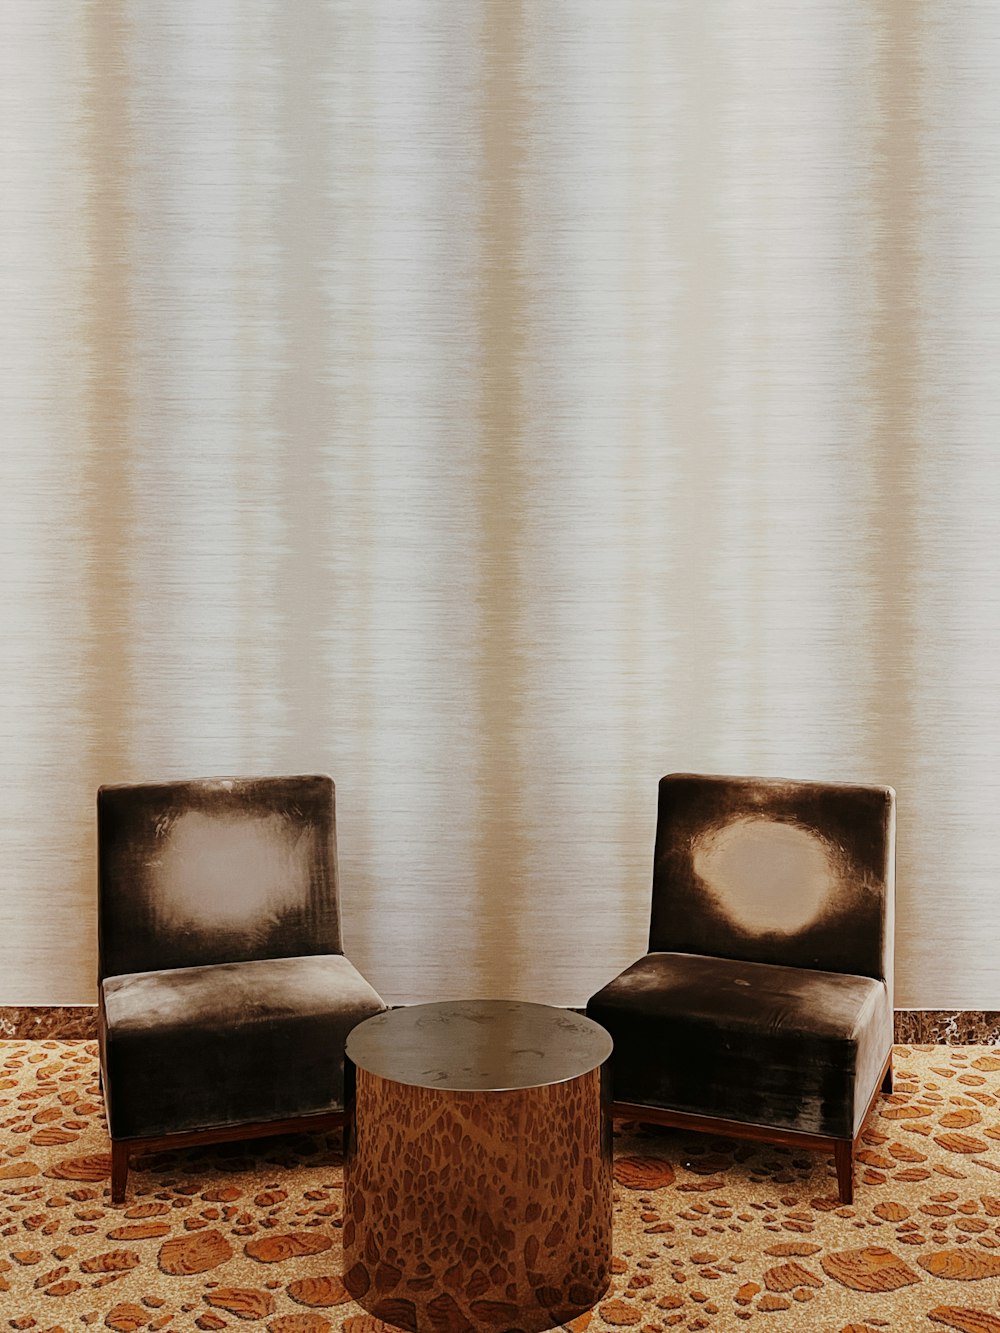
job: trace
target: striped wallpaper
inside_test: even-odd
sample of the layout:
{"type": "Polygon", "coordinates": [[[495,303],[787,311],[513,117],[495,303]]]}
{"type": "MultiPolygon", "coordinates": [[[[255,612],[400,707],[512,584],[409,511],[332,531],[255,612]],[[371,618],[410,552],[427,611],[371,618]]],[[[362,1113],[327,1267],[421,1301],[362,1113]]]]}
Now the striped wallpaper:
{"type": "Polygon", "coordinates": [[[348,953],[391,1002],[489,994],[575,1005],[645,949],[657,778],[672,769],[887,782],[898,790],[897,1006],[1000,1008],[1000,762],[1000,7],[991,0],[704,0],[6,0],[0,18],[0,496],[3,587],[0,693],[0,1004],[90,1003],[95,997],[94,793],[99,782],[323,770],[335,777],[348,953]]]}

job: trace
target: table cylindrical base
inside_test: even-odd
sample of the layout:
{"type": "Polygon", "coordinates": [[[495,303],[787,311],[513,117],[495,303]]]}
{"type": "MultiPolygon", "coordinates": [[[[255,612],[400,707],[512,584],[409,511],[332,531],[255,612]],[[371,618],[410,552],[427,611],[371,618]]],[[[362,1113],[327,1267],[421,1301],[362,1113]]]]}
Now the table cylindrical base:
{"type": "Polygon", "coordinates": [[[448,1091],[398,1083],[358,1068],[346,1166],[343,1228],[345,1285],[352,1296],[375,1317],[417,1333],[457,1333],[469,1329],[517,1330],[532,1333],[563,1323],[591,1308],[609,1286],[611,1257],[611,1148],[605,1065],[565,1082],[510,1091],[448,1091]]]}

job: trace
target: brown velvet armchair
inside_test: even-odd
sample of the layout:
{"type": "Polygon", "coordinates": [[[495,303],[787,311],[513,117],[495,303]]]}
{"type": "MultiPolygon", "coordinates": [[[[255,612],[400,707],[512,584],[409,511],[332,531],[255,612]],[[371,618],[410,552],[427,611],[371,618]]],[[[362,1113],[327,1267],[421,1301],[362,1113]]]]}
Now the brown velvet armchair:
{"type": "Polygon", "coordinates": [[[139,1150],[334,1127],[343,1123],[343,1064],[345,1039],[353,1026],[387,1006],[342,953],[337,874],[334,783],[326,775],[251,779],[219,779],[102,787],[98,793],[99,927],[99,1033],[101,1077],[112,1144],[112,1201],[124,1199],[130,1154],[139,1150]]]}
{"type": "Polygon", "coordinates": [[[586,1012],[613,1036],[612,1076],[615,1113],[654,1122],[826,1151],[834,1154],[841,1203],[852,1201],[854,1144],[880,1088],[891,1092],[893,1023],[892,985],[895,793],[888,787],[672,773],[660,781],[648,953],[589,999],[586,1012]]]}

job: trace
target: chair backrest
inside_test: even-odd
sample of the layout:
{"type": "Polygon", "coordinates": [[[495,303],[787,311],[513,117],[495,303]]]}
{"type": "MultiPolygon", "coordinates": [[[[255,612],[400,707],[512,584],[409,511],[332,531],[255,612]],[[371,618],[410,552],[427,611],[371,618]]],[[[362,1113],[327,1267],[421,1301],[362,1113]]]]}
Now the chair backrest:
{"type": "Polygon", "coordinates": [[[667,775],[660,780],[649,951],[685,952],[883,978],[892,990],[895,794],[892,787],[687,774],[667,775]]]}
{"type": "Polygon", "coordinates": [[[109,975],[266,958],[341,953],[336,846],[334,783],[325,775],[239,779],[218,778],[150,784],[104,786],[98,791],[99,980],[109,975]]]}

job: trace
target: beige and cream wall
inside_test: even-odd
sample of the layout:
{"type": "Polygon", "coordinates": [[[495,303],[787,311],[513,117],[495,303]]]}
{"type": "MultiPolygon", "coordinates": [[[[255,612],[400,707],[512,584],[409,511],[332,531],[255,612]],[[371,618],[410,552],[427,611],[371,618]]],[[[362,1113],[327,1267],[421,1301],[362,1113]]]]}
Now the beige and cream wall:
{"type": "Polygon", "coordinates": [[[350,954],[392,1002],[489,993],[575,1005],[645,948],[657,778],[674,769],[892,782],[899,795],[897,1006],[1000,1010],[1000,441],[1000,8],[990,0],[839,0],[791,5],[774,0],[164,0],[6,0],[0,20],[0,154],[3,593],[0,694],[0,1006],[86,1004],[95,998],[94,792],[99,783],[225,773],[328,771],[337,779],[342,888],[350,954]]]}

